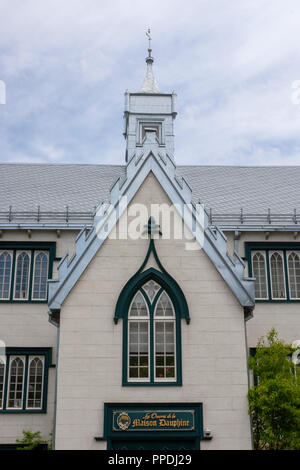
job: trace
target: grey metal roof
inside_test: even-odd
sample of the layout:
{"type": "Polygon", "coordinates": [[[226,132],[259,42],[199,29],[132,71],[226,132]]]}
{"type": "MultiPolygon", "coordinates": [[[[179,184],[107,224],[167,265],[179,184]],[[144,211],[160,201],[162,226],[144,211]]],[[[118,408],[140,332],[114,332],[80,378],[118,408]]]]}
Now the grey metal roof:
{"type": "MultiPolygon", "coordinates": [[[[38,208],[40,212],[59,213],[65,212],[68,205],[68,212],[88,213],[92,214],[96,206],[102,201],[109,201],[109,189],[118,177],[125,178],[125,165],[57,164],[15,164],[0,164],[0,222],[4,223],[8,216],[11,207],[11,222],[16,221],[14,212],[27,212],[26,220],[31,218],[30,214],[35,213],[32,217],[36,221],[38,208]]],[[[194,202],[200,199],[208,210],[212,209],[212,215],[239,215],[242,207],[243,215],[250,214],[263,216],[267,219],[268,210],[270,210],[271,218],[275,215],[286,215],[289,219],[288,223],[295,223],[294,209],[300,216],[300,166],[264,167],[212,166],[177,166],[177,174],[179,178],[183,176],[192,188],[194,202]]]]}

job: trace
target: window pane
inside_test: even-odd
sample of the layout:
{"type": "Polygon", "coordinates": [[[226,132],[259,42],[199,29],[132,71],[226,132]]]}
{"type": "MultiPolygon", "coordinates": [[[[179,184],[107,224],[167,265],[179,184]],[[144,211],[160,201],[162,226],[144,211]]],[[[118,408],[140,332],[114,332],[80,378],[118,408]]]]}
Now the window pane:
{"type": "Polygon", "coordinates": [[[281,254],[277,252],[271,253],[270,260],[271,281],[272,289],[272,297],[280,299],[286,297],[285,292],[284,273],[283,268],[283,258],[281,254]]]}
{"type": "Polygon", "coordinates": [[[160,321],[156,320],[155,323],[155,379],[175,379],[175,321],[160,321]]]}
{"type": "Polygon", "coordinates": [[[300,298],[300,258],[298,253],[296,252],[291,252],[288,256],[288,273],[289,277],[290,295],[291,298],[300,298]]]}
{"type": "Polygon", "coordinates": [[[42,358],[36,357],[30,360],[28,381],[27,404],[27,408],[42,408],[43,379],[44,368],[42,358]]]}
{"type": "Polygon", "coordinates": [[[3,406],[3,400],[4,386],[5,370],[5,366],[4,364],[0,362],[0,410],[3,406]]]}
{"type": "Polygon", "coordinates": [[[256,278],[255,283],[255,296],[257,299],[262,298],[267,298],[268,296],[267,286],[266,269],[265,257],[263,253],[257,252],[252,257],[253,272],[253,276],[256,278]]]}
{"type": "Polygon", "coordinates": [[[29,278],[30,262],[30,258],[28,253],[24,252],[17,255],[16,265],[15,278],[15,289],[14,298],[19,299],[27,299],[28,297],[29,278]]]}
{"type": "Polygon", "coordinates": [[[8,401],[7,408],[22,408],[23,404],[23,395],[24,373],[24,359],[19,357],[11,360],[10,367],[10,375],[8,389],[8,401]]]}
{"type": "Polygon", "coordinates": [[[10,287],[11,273],[12,261],[12,257],[10,253],[6,251],[2,251],[0,255],[0,299],[9,299],[10,295],[10,287]]]}
{"type": "Polygon", "coordinates": [[[129,365],[129,378],[140,378],[149,379],[149,321],[128,321],[129,355],[128,361],[129,365]]]}
{"type": "Polygon", "coordinates": [[[172,304],[169,297],[164,290],[158,300],[155,312],[155,316],[159,317],[174,316],[174,312],[172,304]]]}
{"type": "Polygon", "coordinates": [[[34,269],[34,274],[33,289],[32,298],[35,299],[45,300],[47,297],[47,290],[48,268],[48,254],[44,252],[40,252],[35,256],[34,269]]]}
{"type": "Polygon", "coordinates": [[[133,317],[148,316],[148,311],[145,299],[140,291],[135,295],[135,296],[131,305],[129,315],[131,317],[133,317]]]}

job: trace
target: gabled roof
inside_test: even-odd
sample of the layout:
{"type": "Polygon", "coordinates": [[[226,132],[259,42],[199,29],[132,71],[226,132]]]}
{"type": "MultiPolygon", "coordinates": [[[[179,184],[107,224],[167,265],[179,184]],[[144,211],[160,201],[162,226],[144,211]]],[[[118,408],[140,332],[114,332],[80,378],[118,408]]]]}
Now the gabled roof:
{"type": "MultiPolygon", "coordinates": [[[[56,221],[63,220],[65,216],[55,217],[58,212],[66,212],[66,206],[70,212],[82,212],[81,223],[91,223],[94,210],[100,201],[109,201],[109,190],[117,178],[125,179],[126,167],[122,165],[45,164],[0,164],[1,183],[0,188],[0,226],[9,223],[8,216],[10,206],[12,211],[11,224],[23,221],[37,221],[37,213],[39,205],[41,213],[53,212],[50,218],[45,216],[40,219],[41,223],[49,220],[56,221]],[[18,218],[14,213],[19,212],[18,218]]],[[[238,216],[242,210],[244,215],[249,214],[257,214],[264,223],[269,223],[267,216],[269,208],[272,222],[272,214],[286,214],[286,218],[280,217],[275,220],[283,220],[285,224],[294,224],[294,208],[300,215],[300,166],[266,167],[212,166],[176,166],[176,176],[185,178],[193,190],[192,197],[195,202],[201,199],[207,209],[212,211],[212,215],[219,214],[217,222],[222,225],[226,214],[234,214],[238,216]]]]}
{"type": "MultiPolygon", "coordinates": [[[[123,196],[127,196],[128,205],[150,172],[154,174],[169,198],[173,204],[180,208],[180,213],[183,214],[184,209],[192,200],[192,190],[184,178],[180,180],[176,177],[174,162],[166,155],[166,159],[162,159],[154,145],[143,158],[138,159],[134,156],[126,166],[126,177],[122,182],[119,178],[112,187],[109,200],[112,208],[117,210],[117,220],[111,210],[107,210],[103,213],[100,226],[96,218],[92,229],[87,233],[83,228],[76,240],[76,252],[70,261],[67,254],[58,265],[59,279],[49,281],[49,309],[54,312],[60,309],[62,303],[95,255],[127,206],[120,207],[123,196]],[[103,235],[99,238],[99,230],[103,235]]],[[[251,309],[254,305],[254,285],[253,280],[244,278],[244,263],[236,253],[232,259],[227,252],[226,238],[220,230],[212,231],[208,224],[208,214],[204,216],[204,240],[201,240],[201,246],[211,260],[242,306],[251,309]]],[[[190,222],[185,221],[190,229],[193,224],[199,225],[194,209],[192,208],[190,222]]],[[[203,230],[199,236],[203,235],[203,230]]]]}

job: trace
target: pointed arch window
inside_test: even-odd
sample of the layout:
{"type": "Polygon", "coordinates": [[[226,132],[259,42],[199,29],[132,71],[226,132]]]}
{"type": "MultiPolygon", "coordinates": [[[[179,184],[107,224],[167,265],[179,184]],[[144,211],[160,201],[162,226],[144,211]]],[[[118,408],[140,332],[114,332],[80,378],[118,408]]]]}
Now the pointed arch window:
{"type": "Polygon", "coordinates": [[[267,299],[268,297],[267,276],[266,265],[265,252],[257,251],[252,252],[252,257],[253,275],[256,279],[255,286],[255,299],[267,299]]]}
{"type": "MultiPolygon", "coordinates": [[[[182,292],[175,292],[161,279],[141,275],[141,279],[136,286],[128,295],[131,300],[119,299],[118,304],[122,303],[123,331],[124,336],[123,367],[123,385],[181,385],[181,317],[188,313],[185,301],[181,298],[182,292]]],[[[156,271],[150,268],[150,272],[156,271]]],[[[178,285],[174,284],[175,290],[178,285]]]]}
{"type": "Polygon", "coordinates": [[[34,274],[33,287],[32,300],[46,300],[47,296],[47,290],[48,268],[49,254],[43,251],[39,252],[38,251],[35,253],[34,266],[34,274]]]}
{"type": "Polygon", "coordinates": [[[8,390],[8,396],[7,409],[21,409],[22,407],[24,387],[24,379],[25,361],[25,357],[11,357],[10,372],[8,390]]]}
{"type": "Polygon", "coordinates": [[[270,242],[272,243],[262,242],[246,243],[246,253],[248,261],[249,271],[250,277],[255,277],[255,297],[257,302],[300,302],[300,244],[284,242],[280,243],[270,242]]]}
{"type": "Polygon", "coordinates": [[[43,357],[30,357],[29,362],[28,388],[27,393],[27,408],[34,409],[38,409],[42,408],[43,388],[44,366],[44,361],[43,357]]]}
{"type": "Polygon", "coordinates": [[[14,299],[27,300],[29,292],[29,280],[30,264],[30,260],[31,254],[27,252],[23,251],[21,252],[17,252],[16,259],[16,271],[15,280],[14,295],[14,299]]]}
{"type": "Polygon", "coordinates": [[[287,252],[287,256],[288,272],[289,282],[290,298],[293,299],[300,299],[300,252],[298,251],[289,251],[291,252],[287,252]]]}
{"type": "Polygon", "coordinates": [[[10,295],[11,278],[12,266],[12,253],[11,251],[3,250],[5,251],[0,251],[0,298],[1,300],[5,300],[9,299],[10,295]]]}
{"type": "Polygon", "coordinates": [[[4,360],[0,361],[0,414],[7,413],[45,413],[47,410],[47,397],[48,373],[52,358],[52,348],[9,348],[5,350],[4,360]]]}
{"type": "Polygon", "coordinates": [[[123,318],[123,356],[122,385],[182,385],[181,336],[181,319],[185,318],[188,325],[190,321],[189,310],[185,297],[179,285],[166,271],[159,260],[154,243],[153,233],[161,233],[153,218],[149,217],[147,229],[150,235],[149,246],[146,256],[141,266],[123,288],[118,299],[115,310],[114,321],[116,325],[119,319],[123,318]],[[152,253],[160,271],[152,267],[144,269],[152,253]]]}
{"type": "Polygon", "coordinates": [[[55,242],[41,242],[37,243],[29,242],[22,242],[18,243],[12,242],[0,242],[0,303],[12,302],[19,303],[27,302],[42,303],[47,303],[48,286],[47,281],[52,278],[53,269],[53,265],[55,261],[55,242]]]}
{"type": "Polygon", "coordinates": [[[270,257],[270,265],[271,281],[272,299],[286,299],[285,280],[284,268],[283,253],[280,251],[270,251],[269,255],[270,257]]]}

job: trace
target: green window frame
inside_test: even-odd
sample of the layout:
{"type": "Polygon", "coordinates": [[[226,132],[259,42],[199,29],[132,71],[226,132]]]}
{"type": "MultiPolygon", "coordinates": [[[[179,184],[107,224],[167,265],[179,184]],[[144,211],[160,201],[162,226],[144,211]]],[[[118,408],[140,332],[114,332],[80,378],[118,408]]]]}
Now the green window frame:
{"type": "Polygon", "coordinates": [[[5,361],[0,360],[0,413],[46,413],[47,409],[47,397],[49,368],[52,361],[52,348],[6,348],[5,355],[5,361]]]}
{"type": "Polygon", "coordinates": [[[155,384],[153,383],[177,383],[177,366],[176,329],[177,329],[175,312],[173,304],[170,298],[164,289],[154,281],[150,280],[141,287],[134,296],[129,309],[127,323],[127,383],[138,382],[143,384],[148,383],[155,384]]]}
{"type": "MultiPolygon", "coordinates": [[[[116,325],[119,319],[123,318],[123,352],[122,385],[159,386],[169,385],[182,386],[181,335],[181,319],[185,319],[187,324],[190,324],[189,308],[182,290],[177,282],[166,272],[159,259],[155,247],[153,238],[151,236],[146,257],[138,270],[128,281],[123,288],[116,303],[114,321],[116,325]],[[147,323],[147,327],[134,332],[140,338],[136,343],[147,345],[145,354],[145,348],[135,348],[137,353],[132,355],[141,357],[148,356],[148,362],[134,364],[141,368],[148,368],[147,374],[138,374],[138,377],[129,377],[129,345],[128,336],[130,328],[129,324],[131,320],[132,306],[138,291],[141,296],[143,306],[134,305],[135,313],[133,320],[147,323]],[[161,338],[154,337],[154,332],[158,324],[164,321],[173,325],[165,328],[160,325],[161,330],[158,334],[161,338]],[[152,252],[159,270],[152,267],[144,269],[152,252]],[[172,361],[170,345],[173,342],[174,348],[174,365],[168,364],[166,358],[172,361]],[[166,296],[164,306],[159,304],[160,297],[164,292],[166,296]],[[163,358],[163,364],[154,363],[158,356],[157,352],[161,353],[160,358],[163,358]],[[145,286],[152,283],[152,292],[145,286]],[[172,332],[173,327],[173,341],[168,340],[172,332]],[[156,372],[163,375],[156,377],[156,372]],[[174,368],[174,374],[169,372],[174,368]],[[162,335],[165,339],[162,342],[162,335]]],[[[150,217],[148,225],[149,234],[155,224],[150,217]]]]}
{"type": "Polygon", "coordinates": [[[52,278],[53,264],[55,257],[56,246],[55,242],[41,242],[37,244],[32,242],[14,243],[6,242],[8,243],[0,243],[0,303],[7,302],[24,303],[22,302],[43,303],[47,303],[47,279],[52,278]]]}
{"type": "Polygon", "coordinates": [[[174,293],[166,283],[160,282],[159,277],[142,276],[134,291],[130,292],[130,299],[127,303],[126,311],[123,310],[123,375],[122,382],[123,386],[158,386],[171,385],[182,386],[181,336],[181,321],[183,309],[177,310],[183,305],[178,303],[178,298],[174,297],[174,293]],[[140,312],[138,312],[135,303],[138,294],[142,302],[140,300],[140,312]],[[151,283],[154,287],[153,294],[145,292],[151,283]],[[139,337],[138,341],[130,342],[130,336],[139,337]],[[132,344],[136,344],[138,348],[134,347],[133,351],[129,351],[132,344]],[[132,331],[132,324],[134,324],[136,331],[132,331]],[[134,315],[131,314],[134,309],[134,315]]]}
{"type": "Polygon", "coordinates": [[[246,256],[248,261],[249,277],[256,277],[255,286],[255,296],[256,302],[300,302],[300,243],[259,243],[246,243],[246,256]]]}

